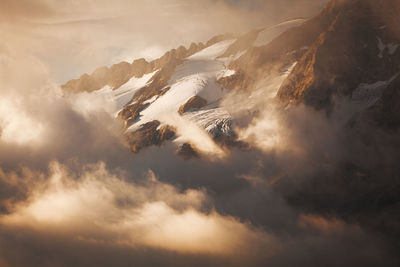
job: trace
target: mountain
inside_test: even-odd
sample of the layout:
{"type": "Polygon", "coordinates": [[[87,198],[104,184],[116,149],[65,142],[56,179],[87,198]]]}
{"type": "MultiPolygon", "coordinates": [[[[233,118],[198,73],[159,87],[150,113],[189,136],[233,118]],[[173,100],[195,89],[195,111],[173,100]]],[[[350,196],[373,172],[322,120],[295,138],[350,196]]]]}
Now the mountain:
{"type": "Polygon", "coordinates": [[[399,43],[398,16],[399,6],[398,1],[331,1],[320,14],[299,27],[290,29],[265,46],[252,49],[233,63],[235,69],[243,71],[245,78],[235,85],[239,87],[244,83],[248,84],[258,80],[272,69],[279,68],[285,64],[298,62],[290,75],[281,86],[278,92],[279,99],[286,104],[293,102],[303,102],[318,108],[329,108],[333,95],[349,96],[353,93],[360,95],[357,91],[362,90],[358,85],[365,84],[373,85],[379,81],[388,81],[394,77],[398,71],[400,52],[397,48],[399,43]]]}
{"type": "Polygon", "coordinates": [[[108,97],[115,105],[115,111],[113,115],[125,121],[126,139],[133,152],[139,152],[142,148],[152,145],[158,145],[167,140],[172,140],[181,147],[191,151],[199,150],[208,153],[212,151],[219,153],[224,153],[219,145],[244,145],[236,140],[232,125],[232,116],[221,104],[224,98],[230,91],[223,83],[234,75],[235,71],[228,66],[255,45],[263,45],[290,27],[303,23],[304,19],[296,19],[271,27],[254,30],[241,36],[234,36],[229,34],[216,36],[212,38],[204,44],[193,44],[187,49],[183,46],[169,51],[159,59],[149,62],[144,59],[138,59],[131,63],[123,62],[109,67],[102,67],[94,71],[91,75],[85,74],[78,79],[69,81],[62,87],[65,92],[74,94],[82,92],[86,92],[96,96],[100,95],[108,97]],[[162,129],[168,129],[168,134],[161,134],[162,129]]]}
{"type": "MultiPolygon", "coordinates": [[[[205,155],[217,157],[234,146],[244,150],[251,146],[239,137],[236,128],[242,123],[241,118],[263,116],[258,107],[268,106],[272,103],[283,113],[304,105],[309,109],[324,115],[327,122],[331,118],[340,119],[340,130],[332,126],[317,133],[309,152],[314,158],[306,158],[305,170],[311,165],[318,170],[299,179],[281,178],[274,182],[274,189],[280,192],[289,203],[307,213],[320,213],[352,223],[356,222],[374,231],[383,232],[399,247],[400,226],[399,207],[400,186],[398,161],[400,118],[400,15],[400,0],[331,0],[318,15],[308,20],[298,19],[284,22],[274,26],[256,29],[239,36],[229,35],[216,36],[204,44],[193,44],[188,48],[180,47],[151,62],[141,59],[98,69],[90,75],[86,74],[65,84],[62,88],[68,93],[80,93],[85,91],[95,97],[100,96],[105,97],[115,105],[112,115],[125,121],[124,137],[132,152],[138,152],[147,147],[162,144],[166,141],[174,142],[179,148],[178,154],[186,159],[205,155]],[[320,144],[326,139],[334,139],[333,145],[320,144]],[[321,149],[322,153],[313,156],[314,149],[321,149]],[[234,95],[241,95],[239,102],[234,95]]],[[[321,125],[311,115],[304,135],[308,135],[321,125]]],[[[290,122],[295,125],[305,123],[295,115],[290,122]]]]}
{"type": "Polygon", "coordinates": [[[223,101],[232,91],[253,94],[258,90],[265,90],[259,84],[269,80],[269,94],[275,97],[282,107],[304,104],[319,110],[331,111],[337,99],[346,99],[358,107],[358,113],[354,115],[353,121],[369,121],[383,127],[393,129],[400,126],[399,88],[400,54],[400,6],[397,0],[333,0],[316,16],[310,20],[297,19],[266,28],[256,29],[240,36],[228,35],[217,36],[205,43],[192,44],[188,49],[182,46],[168,52],[160,58],[150,62],[141,58],[130,63],[124,62],[112,66],[99,68],[90,75],[84,74],[78,79],[67,82],[62,88],[68,93],[94,92],[109,96],[115,103],[115,115],[125,121],[126,138],[132,150],[136,152],[147,146],[158,145],[167,140],[172,140],[180,146],[204,152],[221,151],[223,146],[239,144],[232,126],[234,122],[231,112],[224,107],[223,101]]]}
{"type": "MultiPolygon", "coordinates": [[[[397,17],[396,13],[380,15],[376,14],[379,5],[378,1],[352,1],[344,2],[334,1],[328,8],[323,15],[332,17],[328,28],[323,30],[313,42],[310,48],[299,61],[296,67],[280,89],[278,95],[283,101],[294,102],[302,101],[317,108],[326,108],[331,104],[333,95],[349,96],[356,101],[368,101],[372,106],[380,94],[374,90],[377,82],[388,82],[398,74],[400,59],[400,52],[397,48],[400,42],[399,35],[392,34],[396,29],[387,21],[397,17]]],[[[382,91],[383,87],[377,90],[382,91]]]]}
{"type": "Polygon", "coordinates": [[[221,36],[216,36],[209,40],[205,45],[202,43],[192,43],[188,49],[183,46],[178,47],[177,49],[173,49],[167,52],[161,57],[155,60],[148,62],[143,58],[135,60],[132,63],[124,62],[112,65],[110,68],[106,67],[101,67],[97,69],[90,75],[86,74],[82,75],[79,79],[75,79],[67,82],[62,88],[65,91],[74,93],[83,91],[90,92],[98,90],[108,85],[114,90],[117,89],[128,82],[132,77],[139,78],[146,74],[150,73],[163,68],[172,63],[178,64],[178,62],[191,55],[205,48],[225,39],[229,38],[229,35],[219,35],[221,36]]]}

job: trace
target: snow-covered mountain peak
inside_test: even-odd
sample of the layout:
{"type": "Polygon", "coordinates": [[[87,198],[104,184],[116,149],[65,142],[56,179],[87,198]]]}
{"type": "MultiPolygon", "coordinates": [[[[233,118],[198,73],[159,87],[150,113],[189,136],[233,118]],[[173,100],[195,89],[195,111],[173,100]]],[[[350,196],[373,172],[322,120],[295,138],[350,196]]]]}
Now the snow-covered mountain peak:
{"type": "Polygon", "coordinates": [[[398,15],[384,11],[393,11],[395,1],[349,1],[336,0],[329,3],[320,14],[309,20],[297,19],[288,21],[269,27],[253,30],[240,36],[222,35],[214,37],[206,43],[193,44],[187,49],[183,46],[169,51],[160,58],[150,62],[143,59],[134,60],[131,64],[124,62],[108,67],[100,68],[90,75],[84,75],[79,79],[68,82],[64,87],[67,92],[87,91],[90,97],[105,97],[112,104],[111,113],[125,122],[125,134],[133,152],[154,144],[159,144],[168,139],[179,145],[190,146],[204,152],[221,154],[220,144],[236,142],[239,135],[234,132],[233,113],[252,109],[261,102],[275,98],[284,107],[304,103],[318,109],[330,109],[335,97],[344,97],[355,102],[368,102],[367,107],[375,106],[385,98],[385,92],[392,89],[395,83],[379,82],[388,80],[399,71],[400,53],[398,47],[400,40],[395,33],[398,15]],[[231,103],[230,96],[237,92],[246,97],[239,103],[231,103]],[[230,103],[229,109],[225,103],[230,103]]]}
{"type": "MultiPolygon", "coordinates": [[[[220,110],[216,104],[226,93],[223,87],[217,83],[219,77],[228,70],[225,64],[225,59],[218,59],[235,40],[227,40],[215,44],[189,57],[181,64],[177,66],[166,86],[160,90],[160,94],[166,88],[170,88],[164,94],[153,97],[153,101],[145,108],[141,111],[137,119],[128,129],[128,131],[134,131],[140,129],[141,126],[149,122],[157,120],[163,124],[169,125],[175,128],[179,138],[175,140],[179,145],[187,142],[193,144],[201,150],[209,150],[207,152],[212,152],[209,148],[220,153],[219,149],[212,146],[208,148],[204,148],[204,138],[212,139],[206,133],[215,133],[222,122],[229,124],[229,118],[228,113],[220,110]],[[181,106],[185,105],[190,99],[197,96],[205,100],[205,106],[201,108],[203,114],[207,114],[208,121],[204,124],[205,116],[182,116],[178,113],[181,106]],[[204,131],[200,139],[199,134],[193,135],[194,130],[195,132],[204,131]],[[186,128],[197,128],[195,130],[186,128]]],[[[213,142],[209,139],[208,143],[213,142]]],[[[228,126],[221,126],[225,128],[228,126]]]]}

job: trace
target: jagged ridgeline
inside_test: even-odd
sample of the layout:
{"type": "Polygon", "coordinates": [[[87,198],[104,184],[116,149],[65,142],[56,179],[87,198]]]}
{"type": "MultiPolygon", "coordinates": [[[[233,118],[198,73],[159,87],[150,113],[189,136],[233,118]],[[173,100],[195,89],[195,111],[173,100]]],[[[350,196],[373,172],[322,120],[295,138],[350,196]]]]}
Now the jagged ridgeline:
{"type": "Polygon", "coordinates": [[[386,129],[398,128],[400,124],[400,48],[400,5],[398,0],[333,0],[318,15],[308,20],[296,19],[272,26],[253,30],[240,36],[228,35],[217,36],[205,43],[191,44],[189,48],[181,47],[171,50],[158,59],[149,62],[140,58],[131,63],[123,62],[112,66],[99,68],[90,75],[82,75],[79,79],[70,81],[63,86],[64,91],[75,93],[82,92],[107,91],[116,103],[115,115],[126,121],[126,134],[132,150],[137,151],[149,145],[158,145],[167,140],[173,140],[179,145],[208,152],[202,143],[197,142],[182,128],[183,124],[204,130],[220,145],[227,146],[239,144],[232,126],[234,122],[230,111],[220,104],[230,92],[237,91],[250,94],[256,90],[264,90],[258,86],[261,82],[276,81],[269,89],[283,107],[300,104],[305,104],[317,109],[329,112],[337,99],[344,99],[361,107],[354,121],[366,120],[386,129]]]}

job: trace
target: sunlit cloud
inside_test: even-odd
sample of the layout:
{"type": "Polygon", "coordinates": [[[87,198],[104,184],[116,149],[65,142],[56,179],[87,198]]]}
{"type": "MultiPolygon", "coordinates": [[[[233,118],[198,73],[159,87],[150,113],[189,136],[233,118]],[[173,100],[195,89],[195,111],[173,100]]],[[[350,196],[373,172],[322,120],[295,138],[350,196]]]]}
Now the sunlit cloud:
{"type": "MultiPolygon", "coordinates": [[[[69,266],[71,262],[90,263],[108,258],[98,266],[109,266],[122,255],[128,258],[126,266],[139,255],[143,262],[167,262],[172,266],[266,266],[310,266],[331,260],[353,266],[355,261],[380,262],[384,259],[392,260],[382,244],[353,218],[354,224],[323,212],[312,213],[320,201],[296,205],[289,202],[306,201],[303,193],[317,182],[333,197],[347,199],[340,188],[328,183],[331,177],[348,177],[333,172],[342,159],[352,157],[365,166],[372,162],[384,170],[383,174],[395,182],[393,149],[396,138],[389,139],[384,147],[352,147],[353,152],[340,142],[340,130],[325,115],[301,106],[288,110],[276,106],[275,95],[288,72],[270,76],[256,84],[254,91],[245,93],[231,92],[221,103],[240,123],[234,125],[239,140],[249,145],[247,150],[232,148],[229,152],[215,143],[205,130],[177,115],[161,118],[164,124],[176,125],[178,138],[174,139],[178,144],[188,142],[205,155],[199,158],[185,161],[177,155],[171,144],[146,149],[135,155],[121,142],[122,124],[115,119],[116,105],[105,95],[85,92],[74,95],[65,95],[59,85],[96,68],[138,58],[155,59],[170,49],[193,42],[205,42],[214,35],[232,31],[239,34],[255,27],[273,25],[294,17],[311,15],[326,1],[302,0],[263,1],[127,0],[108,1],[4,0],[0,3],[0,145],[0,266],[28,266],[32,265],[69,266]],[[373,155],[370,159],[358,156],[367,149],[388,149],[392,164],[373,155]]],[[[355,190],[367,185],[370,178],[361,169],[355,171],[355,190]]],[[[353,165],[347,171],[353,175],[353,165]]]]}
{"type": "Polygon", "coordinates": [[[9,98],[0,97],[0,126],[1,132],[0,137],[3,141],[15,143],[20,144],[24,144],[39,141],[42,134],[44,130],[44,126],[40,123],[31,118],[27,113],[23,111],[23,107],[21,106],[21,102],[14,98],[13,99],[9,98]]]}
{"type": "Polygon", "coordinates": [[[201,190],[188,190],[184,192],[179,192],[172,186],[159,182],[151,171],[148,175],[147,181],[141,185],[131,184],[108,172],[103,164],[89,166],[81,177],[70,176],[65,168],[57,163],[52,163],[51,168],[51,178],[44,184],[40,183],[34,184],[27,201],[17,204],[8,215],[0,216],[0,223],[7,225],[30,227],[34,229],[53,229],[62,232],[67,232],[74,237],[84,240],[90,240],[98,242],[110,241],[131,247],[146,246],[176,251],[182,253],[229,254],[237,253],[246,254],[254,246],[265,246],[271,254],[278,249],[279,245],[274,237],[245,223],[240,222],[233,217],[223,216],[214,211],[205,213],[201,211],[207,201],[207,195],[201,190]]]}

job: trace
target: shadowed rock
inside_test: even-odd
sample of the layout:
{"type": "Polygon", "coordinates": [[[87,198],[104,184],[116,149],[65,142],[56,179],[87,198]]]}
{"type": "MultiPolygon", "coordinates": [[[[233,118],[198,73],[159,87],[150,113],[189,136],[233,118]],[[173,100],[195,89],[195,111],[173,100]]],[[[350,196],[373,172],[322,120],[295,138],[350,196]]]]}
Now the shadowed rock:
{"type": "Polygon", "coordinates": [[[154,145],[160,146],[164,141],[171,140],[175,135],[176,130],[172,127],[167,125],[161,125],[159,121],[151,121],[141,126],[141,128],[133,132],[126,133],[125,137],[128,144],[131,150],[136,153],[145,148],[154,145]]]}
{"type": "Polygon", "coordinates": [[[182,156],[184,159],[188,160],[194,158],[198,158],[200,157],[199,153],[195,150],[191,144],[187,143],[185,143],[180,147],[178,151],[178,155],[182,156]]]}
{"type": "Polygon", "coordinates": [[[196,95],[196,96],[191,97],[186,103],[179,108],[178,113],[182,115],[183,114],[186,112],[193,110],[200,109],[205,106],[207,105],[207,101],[201,97],[196,95]]]}

